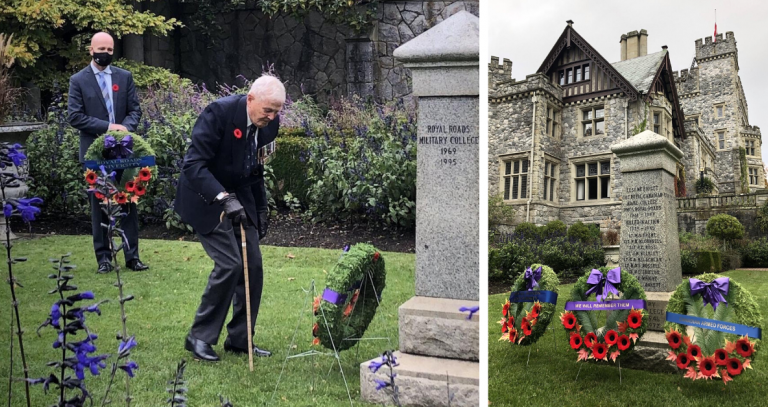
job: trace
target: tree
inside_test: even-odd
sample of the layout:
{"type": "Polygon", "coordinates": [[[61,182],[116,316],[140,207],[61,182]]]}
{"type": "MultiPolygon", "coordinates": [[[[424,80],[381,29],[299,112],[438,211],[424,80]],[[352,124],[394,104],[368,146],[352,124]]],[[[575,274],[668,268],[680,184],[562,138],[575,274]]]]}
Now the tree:
{"type": "Polygon", "coordinates": [[[0,32],[14,33],[14,43],[8,51],[10,56],[15,57],[18,74],[21,79],[34,81],[42,88],[49,89],[51,80],[63,72],[68,78],[70,71],[85,65],[90,58],[86,51],[91,35],[101,30],[110,33],[117,39],[127,34],[143,34],[166,35],[181,23],[174,19],[167,19],[147,11],[136,11],[131,0],[4,0],[0,6],[0,32]]]}

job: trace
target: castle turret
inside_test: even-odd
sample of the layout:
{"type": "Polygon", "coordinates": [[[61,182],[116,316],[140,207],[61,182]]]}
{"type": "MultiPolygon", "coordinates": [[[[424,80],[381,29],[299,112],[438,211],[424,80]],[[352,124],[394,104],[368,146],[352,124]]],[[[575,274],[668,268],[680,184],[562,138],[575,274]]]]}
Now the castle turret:
{"type": "Polygon", "coordinates": [[[501,66],[499,63],[499,57],[495,56],[491,56],[491,61],[488,66],[489,71],[489,86],[494,83],[502,81],[511,79],[512,71],[512,61],[506,58],[504,58],[501,66]]]}

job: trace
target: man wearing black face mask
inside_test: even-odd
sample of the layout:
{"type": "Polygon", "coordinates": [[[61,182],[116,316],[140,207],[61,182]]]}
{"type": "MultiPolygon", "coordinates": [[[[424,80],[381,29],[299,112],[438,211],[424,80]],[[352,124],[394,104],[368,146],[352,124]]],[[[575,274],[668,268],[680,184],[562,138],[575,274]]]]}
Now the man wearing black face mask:
{"type": "MultiPolygon", "coordinates": [[[[108,131],[135,131],[141,117],[141,111],[132,76],[130,72],[110,65],[112,61],[114,44],[112,37],[108,33],[100,32],[92,37],[90,50],[93,60],[87,67],[71,77],[68,101],[69,124],[80,131],[79,161],[84,162],[85,153],[96,138],[108,131]]],[[[98,273],[107,273],[112,271],[109,238],[101,224],[109,222],[102,210],[100,202],[91,193],[92,230],[95,254],[98,264],[98,273]]],[[[126,265],[130,270],[141,271],[149,268],[138,259],[138,221],[135,203],[126,206],[127,214],[122,220],[121,226],[125,233],[128,244],[124,251],[126,265]]]]}

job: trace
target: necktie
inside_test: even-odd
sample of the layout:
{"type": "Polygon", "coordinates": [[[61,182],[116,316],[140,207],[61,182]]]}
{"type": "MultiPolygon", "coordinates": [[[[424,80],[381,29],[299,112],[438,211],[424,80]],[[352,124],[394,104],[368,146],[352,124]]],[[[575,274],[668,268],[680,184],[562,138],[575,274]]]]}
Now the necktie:
{"type": "Polygon", "coordinates": [[[252,124],[248,127],[247,138],[247,143],[248,145],[246,150],[245,165],[246,173],[250,175],[256,167],[257,162],[256,141],[256,126],[252,124]]]}
{"type": "Polygon", "coordinates": [[[104,76],[106,73],[103,71],[98,74],[99,79],[99,83],[109,116],[110,123],[115,123],[115,119],[110,94],[110,89],[107,88],[106,83],[104,76]]]}

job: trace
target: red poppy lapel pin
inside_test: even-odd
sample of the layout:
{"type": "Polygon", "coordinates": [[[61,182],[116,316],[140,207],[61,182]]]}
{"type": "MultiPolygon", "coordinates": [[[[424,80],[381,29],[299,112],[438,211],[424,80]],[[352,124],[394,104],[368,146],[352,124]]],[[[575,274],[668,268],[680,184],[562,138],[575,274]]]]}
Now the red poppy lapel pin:
{"type": "Polygon", "coordinates": [[[112,89],[114,92],[118,92],[119,90],[119,86],[117,84],[113,84],[112,89]]]}
{"type": "Polygon", "coordinates": [[[240,139],[242,136],[242,132],[241,130],[236,128],[234,131],[234,136],[238,139],[240,139]]]}

